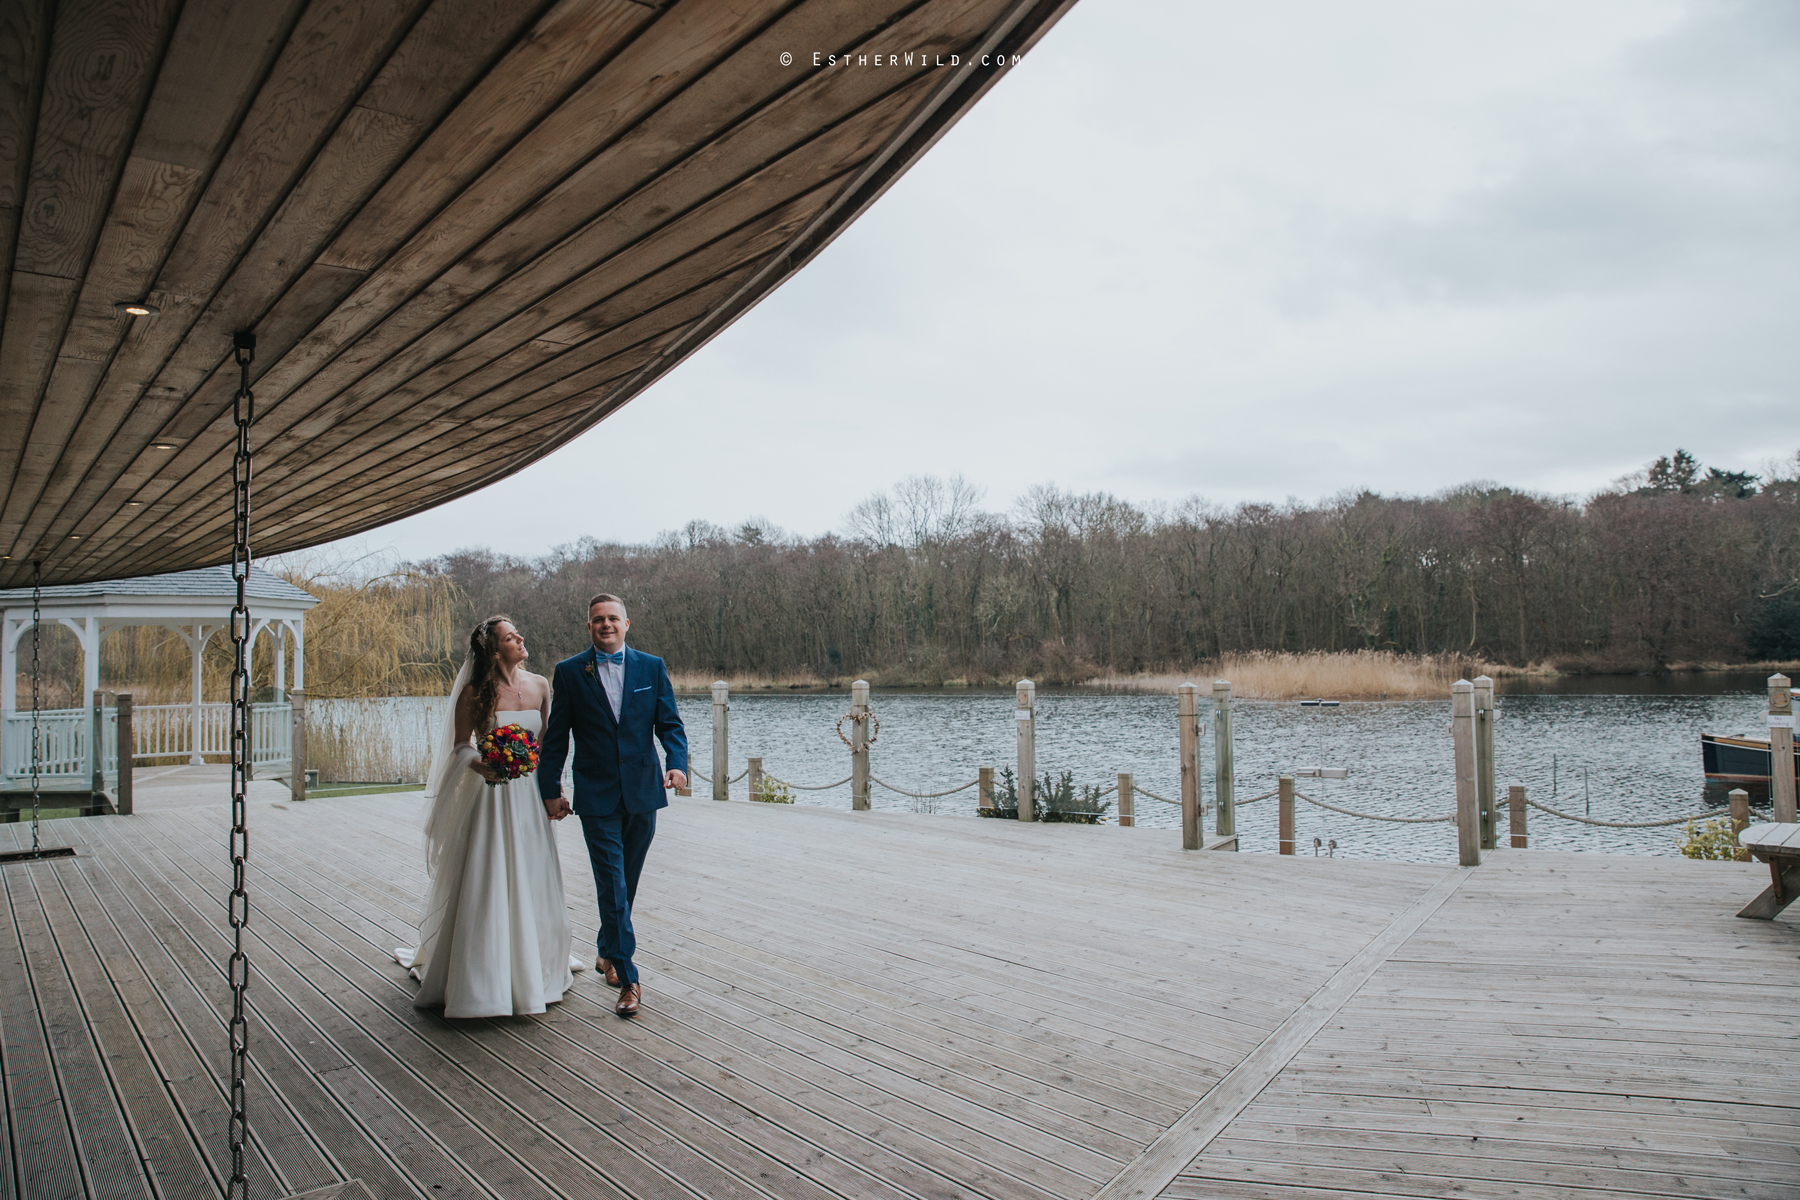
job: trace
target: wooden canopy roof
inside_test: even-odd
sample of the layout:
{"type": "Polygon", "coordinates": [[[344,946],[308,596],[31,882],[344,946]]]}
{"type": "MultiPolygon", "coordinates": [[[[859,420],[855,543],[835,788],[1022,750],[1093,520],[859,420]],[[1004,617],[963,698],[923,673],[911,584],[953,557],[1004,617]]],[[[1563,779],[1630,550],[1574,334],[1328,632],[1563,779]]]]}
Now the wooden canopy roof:
{"type": "Polygon", "coordinates": [[[1075,0],[8,0],[0,9],[0,505],[0,587],[28,585],[34,558],[49,584],[206,566],[230,559],[233,332],[256,333],[254,550],[273,554],[364,531],[476,489],[553,451],[641,392],[807,262],[933,144],[1075,0]],[[114,307],[130,300],[159,311],[134,318],[114,307]]]}

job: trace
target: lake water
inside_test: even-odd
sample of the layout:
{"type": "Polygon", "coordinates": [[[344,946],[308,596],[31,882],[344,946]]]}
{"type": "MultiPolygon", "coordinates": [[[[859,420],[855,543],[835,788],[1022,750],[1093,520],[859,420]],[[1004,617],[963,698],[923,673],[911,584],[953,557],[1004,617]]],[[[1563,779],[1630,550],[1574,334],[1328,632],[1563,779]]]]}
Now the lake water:
{"type": "MultiPolygon", "coordinates": [[[[1741,678],[1704,693],[1644,688],[1631,693],[1585,694],[1537,689],[1502,695],[1496,732],[1501,841],[1506,841],[1505,785],[1522,782],[1531,798],[1568,812],[1612,820],[1648,820],[1721,810],[1704,797],[1699,740],[1701,732],[1763,733],[1766,694],[1741,678]]],[[[1298,791],[1343,808],[1394,816],[1448,815],[1454,806],[1449,702],[1447,698],[1303,707],[1295,702],[1233,701],[1236,795],[1242,800],[1274,789],[1278,774],[1309,766],[1348,767],[1345,780],[1301,779],[1298,791]]],[[[1147,796],[1179,797],[1177,700],[1167,695],[1043,691],[1037,700],[1038,773],[1071,771],[1077,784],[1112,786],[1121,770],[1135,776],[1137,823],[1151,837],[1178,837],[1179,809],[1147,796]]],[[[959,690],[876,693],[871,702],[881,727],[870,757],[873,776],[911,792],[934,792],[972,782],[981,766],[1009,766],[1017,754],[1012,692],[959,690]]],[[[833,727],[849,706],[846,693],[739,694],[730,701],[730,776],[743,772],[748,755],[760,755],[772,776],[799,785],[825,784],[849,775],[849,754],[833,727]]],[[[1453,824],[1399,825],[1344,816],[1300,802],[1295,808],[1299,851],[1311,854],[1314,836],[1344,857],[1455,861],[1453,824]]],[[[1528,810],[1532,847],[1655,855],[1678,853],[1683,828],[1625,830],[1583,825],[1528,810]]],[[[975,819],[976,789],[924,803],[872,785],[872,807],[903,811],[933,810],[944,819],[975,819]]],[[[1244,852],[1275,853],[1278,805],[1269,799],[1238,808],[1237,824],[1244,852]]],[[[688,695],[678,699],[696,769],[712,776],[710,698],[688,695]]],[[[422,740],[443,700],[384,701],[400,741],[422,740]]],[[[1215,826],[1211,723],[1203,727],[1201,777],[1208,835],[1215,826]]],[[[848,783],[827,790],[795,792],[799,804],[849,809],[848,783]]],[[[733,800],[747,797],[745,781],[732,785],[733,800]]],[[[695,779],[694,795],[710,795],[709,785],[695,779]]]]}
{"type": "MultiPolygon", "coordinates": [[[[1761,732],[1767,693],[1739,691],[1718,694],[1512,694],[1501,697],[1495,751],[1499,786],[1522,782],[1531,798],[1565,811],[1611,820],[1651,820],[1717,809],[1704,802],[1700,732],[1761,732]]],[[[1346,780],[1300,779],[1298,791],[1343,808],[1391,816],[1448,815],[1454,807],[1449,701],[1348,702],[1333,710],[1283,702],[1233,701],[1236,796],[1243,800],[1274,789],[1279,774],[1305,766],[1347,767],[1346,780]]],[[[1077,784],[1111,786],[1121,770],[1134,774],[1138,826],[1178,832],[1180,809],[1144,795],[1180,796],[1176,700],[1171,696],[1039,692],[1037,720],[1038,773],[1072,771],[1077,784]]],[[[913,792],[935,792],[970,782],[981,765],[998,769],[1014,761],[1016,744],[1012,693],[901,692],[871,698],[881,729],[870,756],[873,776],[913,792]]],[[[730,709],[731,776],[743,771],[747,755],[761,755],[766,771],[793,784],[825,784],[849,774],[849,755],[833,728],[848,699],[836,694],[734,696],[730,709]]],[[[1305,854],[1316,836],[1344,857],[1455,861],[1455,830],[1452,824],[1400,825],[1347,817],[1300,802],[1296,806],[1296,839],[1305,854]]],[[[1626,830],[1582,825],[1531,809],[1528,814],[1532,847],[1645,854],[1677,854],[1683,828],[1626,830]]],[[[1277,804],[1270,799],[1238,807],[1237,826],[1245,852],[1277,851],[1277,804]]],[[[710,777],[711,701],[695,696],[679,701],[695,767],[710,777]]],[[[1214,826],[1211,724],[1203,730],[1201,772],[1209,835],[1214,826]]],[[[942,815],[973,819],[977,796],[974,788],[932,803],[942,815]]],[[[796,803],[848,808],[848,784],[827,791],[795,793],[796,803]]],[[[916,807],[911,799],[872,785],[871,806],[904,811],[916,807]]],[[[733,785],[733,799],[747,796],[746,782],[733,785]]],[[[707,785],[695,781],[695,795],[710,794],[707,785]]]]}

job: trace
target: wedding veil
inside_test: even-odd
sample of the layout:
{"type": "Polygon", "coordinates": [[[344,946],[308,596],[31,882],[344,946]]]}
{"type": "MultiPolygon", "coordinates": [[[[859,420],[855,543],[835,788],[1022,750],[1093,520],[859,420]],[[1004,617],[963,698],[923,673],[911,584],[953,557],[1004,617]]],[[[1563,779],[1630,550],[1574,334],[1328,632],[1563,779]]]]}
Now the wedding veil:
{"type": "Polygon", "coordinates": [[[459,836],[466,831],[468,817],[481,796],[480,777],[467,769],[467,763],[476,753],[467,743],[459,745],[455,739],[458,701],[472,674],[472,660],[466,658],[449,692],[449,702],[434,746],[424,794],[427,806],[423,830],[428,874],[435,877],[445,855],[459,836]]]}

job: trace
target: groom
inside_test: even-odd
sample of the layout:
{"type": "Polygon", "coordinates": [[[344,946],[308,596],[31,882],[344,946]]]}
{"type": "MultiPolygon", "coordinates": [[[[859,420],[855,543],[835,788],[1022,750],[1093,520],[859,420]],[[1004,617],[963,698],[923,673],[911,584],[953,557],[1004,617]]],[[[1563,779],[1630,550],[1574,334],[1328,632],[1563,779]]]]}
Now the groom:
{"type": "Polygon", "coordinates": [[[663,660],[625,647],[630,622],[621,598],[602,592],[589,600],[587,625],[594,648],[558,663],[554,671],[553,699],[536,778],[549,816],[557,820],[571,812],[580,817],[595,876],[600,916],[597,965],[611,985],[620,989],[615,1011],[623,1017],[635,1016],[641,1001],[631,909],[645,857],[655,831],[655,810],[666,806],[665,788],[686,788],[687,742],[663,660]],[[575,742],[573,809],[562,796],[561,778],[571,730],[575,742]],[[660,773],[652,736],[661,741],[669,769],[660,773]]]}

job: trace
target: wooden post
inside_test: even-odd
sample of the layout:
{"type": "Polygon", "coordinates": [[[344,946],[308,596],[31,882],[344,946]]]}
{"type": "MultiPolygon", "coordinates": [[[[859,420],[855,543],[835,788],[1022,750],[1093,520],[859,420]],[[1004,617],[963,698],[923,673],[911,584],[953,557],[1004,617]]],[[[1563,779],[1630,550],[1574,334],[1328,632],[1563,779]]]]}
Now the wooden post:
{"type": "Polygon", "coordinates": [[[1228,680],[1218,679],[1213,684],[1215,760],[1215,803],[1217,811],[1217,834],[1222,837],[1235,835],[1234,782],[1230,701],[1231,685],[1228,680]]]}
{"type": "Polygon", "coordinates": [[[293,801],[300,802],[306,800],[307,748],[307,724],[304,690],[293,690],[290,694],[292,730],[290,776],[290,796],[293,801]]]}
{"type": "Polygon", "coordinates": [[[763,782],[762,761],[761,757],[750,757],[748,761],[747,781],[750,801],[761,801],[763,797],[763,782]]]}
{"type": "Polygon", "coordinates": [[[88,741],[88,755],[91,771],[91,791],[94,797],[91,803],[101,804],[99,797],[105,792],[104,749],[104,716],[103,693],[96,690],[92,696],[91,731],[88,741]]]}
{"type": "MultiPolygon", "coordinates": [[[[1728,794],[1731,828],[1734,838],[1749,826],[1749,797],[1747,791],[1740,788],[1731,790],[1728,794]]],[[[1734,854],[1736,861],[1752,861],[1749,849],[1739,845],[1734,854]]]]}
{"type": "Polygon", "coordinates": [[[118,768],[115,807],[120,815],[129,815],[133,814],[133,777],[135,746],[133,726],[133,696],[126,692],[117,696],[117,724],[116,728],[118,768]]]}
{"type": "Polygon", "coordinates": [[[729,739],[728,732],[729,684],[721,680],[712,684],[712,799],[722,801],[729,800],[729,739]]]}
{"type": "Polygon", "coordinates": [[[1197,685],[1183,682],[1178,688],[1179,749],[1180,759],[1180,795],[1182,810],[1183,847],[1186,851],[1203,849],[1202,818],[1199,800],[1197,685]]]}
{"type": "Polygon", "coordinates": [[[1510,844],[1512,848],[1527,848],[1526,788],[1522,785],[1515,784],[1509,786],[1508,793],[1510,824],[1510,844]]]}
{"type": "Polygon", "coordinates": [[[1015,720],[1017,735],[1017,782],[1019,799],[1017,816],[1020,821],[1034,821],[1035,755],[1035,683],[1028,679],[1021,679],[1016,686],[1015,720]]]}
{"type": "Polygon", "coordinates": [[[1453,685],[1452,710],[1457,834],[1460,866],[1470,867],[1480,864],[1480,827],[1476,783],[1474,720],[1474,685],[1468,680],[1458,680],[1453,685]]]}
{"type": "Polygon", "coordinates": [[[994,784],[994,767],[980,767],[978,771],[978,807],[991,810],[995,809],[994,784]]]}
{"type": "Polygon", "coordinates": [[[1771,781],[1772,821],[1779,823],[1796,822],[1796,784],[1793,735],[1794,731],[1791,683],[1787,676],[1778,673],[1768,678],[1769,699],[1768,718],[1771,748],[1771,781]]]}
{"type": "Polygon", "coordinates": [[[1119,773],[1117,777],[1118,783],[1118,818],[1120,827],[1133,827],[1135,818],[1134,813],[1134,779],[1132,773],[1119,773]]]}
{"type": "Polygon", "coordinates": [[[1278,778],[1278,801],[1279,809],[1278,820],[1279,854],[1292,856],[1294,852],[1295,832],[1295,784],[1293,776],[1283,775],[1278,778]]]}
{"type": "Polygon", "coordinates": [[[1482,674],[1473,681],[1477,800],[1479,820],[1480,849],[1490,850],[1497,848],[1497,791],[1495,773],[1495,711],[1493,679],[1482,674]]]}
{"type": "Polygon", "coordinates": [[[868,738],[869,684],[864,680],[855,680],[851,690],[851,766],[853,811],[868,811],[870,807],[869,794],[869,776],[870,772],[868,738]]]}

